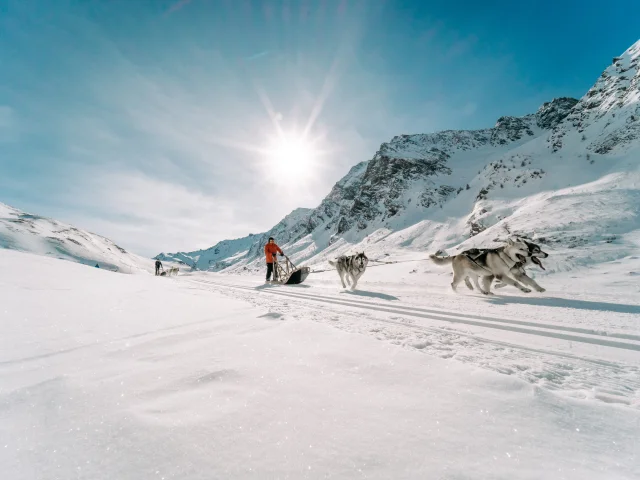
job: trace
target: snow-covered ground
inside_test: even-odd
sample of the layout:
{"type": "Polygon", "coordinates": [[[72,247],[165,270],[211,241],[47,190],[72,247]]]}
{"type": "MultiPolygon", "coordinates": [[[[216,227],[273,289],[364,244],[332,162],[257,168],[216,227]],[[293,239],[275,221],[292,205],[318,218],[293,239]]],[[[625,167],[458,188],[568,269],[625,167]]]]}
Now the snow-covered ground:
{"type": "Polygon", "coordinates": [[[101,268],[128,274],[152,273],[154,269],[154,263],[151,259],[145,258],[125,250],[106,237],[80,229],[68,224],[56,220],[25,212],[0,202],[0,249],[8,249],[32,253],[79,263],[93,267],[97,264],[101,268]]]}
{"type": "Polygon", "coordinates": [[[301,287],[264,286],[259,277],[198,273],[168,279],[146,275],[121,275],[55,259],[0,249],[0,462],[3,479],[42,479],[383,478],[632,479],[640,477],[640,312],[637,257],[585,271],[591,275],[559,274],[539,279],[548,292],[524,297],[508,287],[493,298],[449,293],[447,269],[418,261],[368,269],[356,293],[341,292],[335,272],[313,273],[301,287]]]}

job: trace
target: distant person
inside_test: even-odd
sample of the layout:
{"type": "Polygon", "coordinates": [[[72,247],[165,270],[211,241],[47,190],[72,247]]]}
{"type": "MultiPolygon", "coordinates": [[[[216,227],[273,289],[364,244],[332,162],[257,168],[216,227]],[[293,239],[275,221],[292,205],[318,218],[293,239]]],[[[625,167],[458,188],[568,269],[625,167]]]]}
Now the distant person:
{"type": "Polygon", "coordinates": [[[160,269],[162,269],[164,271],[162,264],[159,260],[156,260],[155,265],[155,274],[157,277],[160,273],[160,269]]]}
{"type": "Polygon", "coordinates": [[[270,281],[272,272],[274,276],[274,281],[277,280],[277,272],[273,269],[274,265],[275,257],[279,251],[280,255],[285,255],[280,248],[275,242],[273,237],[269,237],[268,242],[265,246],[264,250],[266,258],[267,267],[266,282],[270,281]]]}

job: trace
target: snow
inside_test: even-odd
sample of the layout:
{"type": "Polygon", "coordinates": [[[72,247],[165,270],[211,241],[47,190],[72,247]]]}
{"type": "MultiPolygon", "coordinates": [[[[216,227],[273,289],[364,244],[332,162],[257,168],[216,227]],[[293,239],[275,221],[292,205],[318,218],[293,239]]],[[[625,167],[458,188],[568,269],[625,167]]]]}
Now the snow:
{"type": "Polygon", "coordinates": [[[608,264],[594,275],[572,279],[573,274],[558,274],[538,280],[553,293],[526,297],[511,290],[489,299],[471,294],[454,296],[447,289],[447,273],[421,260],[368,269],[356,293],[341,292],[335,272],[316,273],[297,288],[266,286],[255,277],[197,272],[169,278],[146,275],[121,275],[53,258],[0,249],[0,425],[0,459],[4,478],[12,480],[39,478],[117,479],[304,478],[388,478],[631,479],[640,476],[640,389],[639,382],[640,352],[638,284],[631,272],[640,272],[639,258],[608,264]],[[515,320],[538,325],[517,325],[530,333],[494,328],[515,320]],[[569,341],[556,334],[573,335],[569,341]]]}
{"type": "Polygon", "coordinates": [[[154,266],[151,260],[126,251],[107,238],[98,235],[55,220],[24,212],[4,204],[0,203],[0,248],[10,249],[63,259],[94,267],[97,263],[100,268],[130,274],[146,274],[154,271],[154,266]]]}

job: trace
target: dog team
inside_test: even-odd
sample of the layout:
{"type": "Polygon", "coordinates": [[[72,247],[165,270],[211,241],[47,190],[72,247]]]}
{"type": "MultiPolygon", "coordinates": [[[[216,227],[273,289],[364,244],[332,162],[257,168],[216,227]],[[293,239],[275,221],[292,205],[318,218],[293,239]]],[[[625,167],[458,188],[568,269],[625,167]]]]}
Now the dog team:
{"type": "MultiPolygon", "coordinates": [[[[485,295],[490,295],[492,283],[496,280],[495,289],[509,285],[517,288],[526,294],[534,289],[539,292],[545,292],[544,288],[527,275],[524,267],[536,265],[544,270],[541,260],[549,256],[539,245],[524,239],[516,237],[507,239],[506,244],[498,248],[488,249],[473,248],[452,256],[441,256],[439,251],[428,257],[437,265],[452,265],[453,277],[451,284],[452,289],[456,291],[459,284],[463,281],[470,290],[476,288],[485,295]]],[[[342,255],[328,262],[338,273],[343,288],[355,289],[359,280],[367,269],[369,258],[362,252],[351,255],[342,255]]],[[[274,267],[277,255],[285,255],[272,236],[264,248],[267,266],[266,283],[272,283],[271,276],[273,272],[273,283],[278,281],[274,267]]],[[[155,261],[155,274],[161,276],[178,275],[179,268],[174,266],[165,271],[160,260],[155,261]]]]}
{"type": "MultiPolygon", "coordinates": [[[[499,288],[509,285],[517,288],[525,293],[530,293],[532,288],[539,292],[545,292],[544,288],[527,275],[525,267],[535,264],[544,270],[541,260],[548,257],[547,253],[543,251],[540,246],[532,242],[517,237],[508,239],[504,246],[492,249],[470,249],[453,256],[439,256],[440,251],[430,255],[430,259],[438,265],[452,264],[453,273],[452,288],[455,292],[460,282],[464,281],[467,287],[472,290],[476,287],[482,294],[489,295],[493,293],[490,291],[493,280],[497,281],[495,287],[499,288]]],[[[341,281],[343,288],[355,289],[366,269],[370,259],[362,252],[349,256],[343,255],[328,263],[336,269],[341,281]]],[[[270,236],[269,242],[265,247],[265,252],[267,260],[267,281],[269,283],[275,255],[283,253],[270,236]]]]}
{"type": "Polygon", "coordinates": [[[161,262],[158,260],[156,260],[155,265],[155,275],[158,276],[170,276],[174,275],[177,276],[179,271],[179,268],[175,266],[170,267],[169,269],[165,271],[163,266],[161,262]]]}

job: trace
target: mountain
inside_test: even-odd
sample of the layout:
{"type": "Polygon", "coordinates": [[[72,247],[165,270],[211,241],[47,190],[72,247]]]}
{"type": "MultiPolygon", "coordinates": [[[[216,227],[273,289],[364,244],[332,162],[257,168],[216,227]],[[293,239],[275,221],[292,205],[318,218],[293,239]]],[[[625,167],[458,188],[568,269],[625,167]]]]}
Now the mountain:
{"type": "Polygon", "coordinates": [[[270,236],[277,238],[280,243],[285,244],[296,241],[310,229],[306,222],[312,210],[299,207],[288,215],[269,231],[261,234],[253,234],[237,239],[222,241],[207,249],[190,252],[162,253],[153,258],[163,261],[175,261],[182,262],[199,270],[208,270],[217,271],[222,270],[239,262],[250,258],[254,259],[263,255],[263,248],[270,236]]]}
{"type": "Polygon", "coordinates": [[[296,210],[268,232],[236,240],[224,241],[205,251],[165,255],[161,257],[191,259],[198,268],[230,272],[263,268],[262,246],[270,234],[296,262],[321,263],[330,256],[364,249],[373,257],[406,251],[421,254],[444,247],[452,252],[473,246],[495,244],[512,234],[522,235],[542,244],[554,254],[549,261],[550,271],[563,270],[638,254],[640,223],[638,219],[640,174],[640,40],[613,61],[582,99],[558,98],[544,104],[534,113],[521,117],[501,116],[492,128],[470,131],[445,131],[428,134],[400,135],[381,145],[371,160],[358,163],[338,182],[317,208],[296,210]]]}
{"type": "Polygon", "coordinates": [[[0,248],[10,249],[38,254],[71,261],[94,267],[97,263],[100,268],[126,273],[153,272],[154,266],[153,261],[128,252],[107,238],[85,231],[55,220],[24,212],[4,204],[0,203],[0,248]]]}

